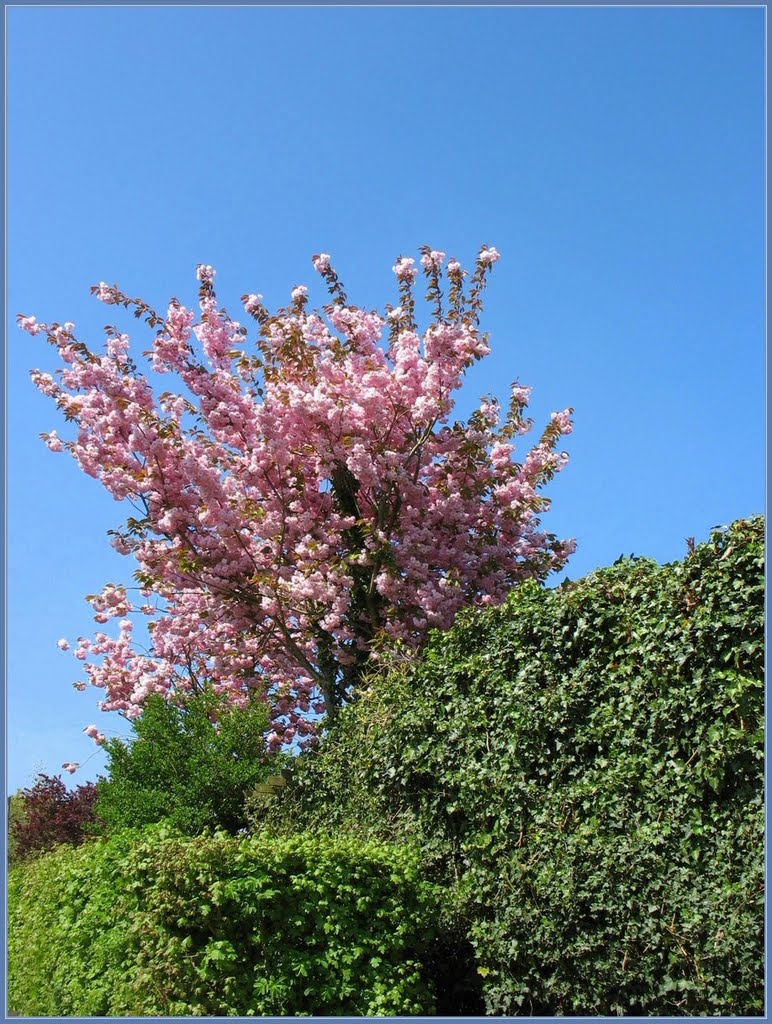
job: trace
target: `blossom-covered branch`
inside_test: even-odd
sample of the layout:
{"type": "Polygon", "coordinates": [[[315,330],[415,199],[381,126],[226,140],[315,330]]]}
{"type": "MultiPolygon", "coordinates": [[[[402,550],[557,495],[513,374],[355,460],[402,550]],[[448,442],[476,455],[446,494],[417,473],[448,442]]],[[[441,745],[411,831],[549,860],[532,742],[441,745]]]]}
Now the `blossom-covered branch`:
{"type": "Polygon", "coordinates": [[[400,299],[382,315],[349,304],[328,253],[312,258],[332,298],[322,311],[309,311],[307,288],[295,287],[288,306],[271,315],[257,293],[243,296],[245,310],[257,325],[254,345],[247,329],[217,306],[213,268],[199,265],[199,313],[173,300],[164,316],[103,282],[91,290],[105,303],[131,309],[157,331],[147,356],[154,373],[175,375],[180,386],[159,395],[129,356],[129,336],[110,326],[104,351],[98,354],[77,338],[73,323],[42,325],[33,317],[19,316],[19,325],[32,334],[44,333],[65,364],[55,377],[33,370],[33,380],[77,428],[68,441],[54,431],[43,436],[52,451],[69,451],[85,472],[101,481],[114,498],[131,500],[138,514],[113,534],[115,549],[136,559],[141,602],[131,600],[126,588],[112,584],[90,599],[99,622],[119,618],[119,635],[80,639],[76,650],[90,683],[104,690],[103,708],[136,716],[150,693],[174,694],[211,682],[237,704],[258,688],[272,708],[271,746],[315,736],[319,719],[351,698],[379,644],[396,641],[418,650],[432,627],[446,628],[465,605],[500,602],[515,583],[562,568],[574,545],[541,531],[540,516],[549,504],[539,491],[568,460],[556,445],[571,429],[570,410],[555,413],[539,441],[516,462],[515,439],[532,427],[525,415],[530,389],[514,384],[505,416],[494,398],[485,399],[466,424],[451,421],[455,395],[469,366],[489,353],[488,339],[478,329],[484,286],[499,253],[483,246],[471,276],[453,259],[447,266],[447,304],[442,294],[445,254],[426,247],[421,262],[427,281],[432,322],[420,333],[415,318],[415,260],[401,257],[394,266],[400,299]],[[136,648],[131,614],[138,611],[149,617],[152,645],[145,653],[136,648]]]}

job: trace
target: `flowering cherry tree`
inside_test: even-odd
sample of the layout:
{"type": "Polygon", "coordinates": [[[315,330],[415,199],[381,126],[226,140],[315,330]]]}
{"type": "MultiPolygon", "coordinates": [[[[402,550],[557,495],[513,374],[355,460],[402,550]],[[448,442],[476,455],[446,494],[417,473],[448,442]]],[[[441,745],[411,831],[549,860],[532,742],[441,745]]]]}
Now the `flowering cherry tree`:
{"type": "Polygon", "coordinates": [[[507,411],[487,397],[466,423],[452,422],[454,397],[469,366],[490,352],[487,337],[479,331],[483,289],[499,253],[483,246],[471,275],[439,251],[421,250],[432,322],[419,332],[413,291],[419,270],[410,257],[396,260],[399,303],[381,314],[350,305],[328,254],[314,255],[313,265],[325,282],[332,301],[320,311],[309,310],[307,287],[295,287],[288,306],[271,315],[258,294],[243,295],[245,312],[256,322],[256,342],[248,343],[248,330],[217,305],[212,267],[199,265],[199,314],[173,299],[165,316],[103,282],[91,290],[105,304],[130,308],[156,332],[147,357],[154,373],[176,376],[178,388],[159,394],[129,355],[129,336],[108,325],[106,347],[98,354],[76,337],[74,323],[39,324],[34,317],[19,316],[21,328],[47,337],[65,364],[55,377],[35,370],[31,378],[77,428],[69,441],[54,432],[42,435],[51,451],[69,451],[86,473],[100,480],[116,499],[132,501],[136,512],[113,537],[115,549],[136,559],[137,598],[116,583],[89,597],[98,623],[119,618],[117,636],[101,632],[76,644],[89,683],[105,691],[100,707],[136,717],[150,693],[171,695],[210,684],[240,704],[256,689],[272,708],[271,746],[313,738],[320,718],[352,698],[380,644],[391,642],[418,650],[432,627],[447,628],[464,605],[501,602],[511,586],[526,578],[543,578],[562,567],[574,546],[540,530],[540,516],[550,502],[538,492],[568,460],[557,448],[560,436],[571,432],[570,409],[554,414],[537,444],[515,462],[515,437],[532,429],[525,412],[531,390],[515,382],[507,411]],[[149,616],[150,649],[143,652],[133,640],[132,612],[149,616]]]}

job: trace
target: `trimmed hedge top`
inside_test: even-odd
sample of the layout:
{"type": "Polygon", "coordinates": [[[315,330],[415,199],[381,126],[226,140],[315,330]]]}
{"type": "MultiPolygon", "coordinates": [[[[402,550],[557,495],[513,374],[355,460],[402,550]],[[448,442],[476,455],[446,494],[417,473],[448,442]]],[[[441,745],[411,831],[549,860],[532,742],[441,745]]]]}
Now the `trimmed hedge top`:
{"type": "Polygon", "coordinates": [[[288,839],[238,838],[220,832],[185,838],[163,826],[150,826],[141,833],[128,831],[77,849],[65,847],[10,873],[9,1002],[22,1015],[196,1016],[325,1015],[365,1016],[433,1013],[434,997],[420,960],[435,935],[437,892],[421,879],[416,851],[351,840],[298,835],[288,839]]]}

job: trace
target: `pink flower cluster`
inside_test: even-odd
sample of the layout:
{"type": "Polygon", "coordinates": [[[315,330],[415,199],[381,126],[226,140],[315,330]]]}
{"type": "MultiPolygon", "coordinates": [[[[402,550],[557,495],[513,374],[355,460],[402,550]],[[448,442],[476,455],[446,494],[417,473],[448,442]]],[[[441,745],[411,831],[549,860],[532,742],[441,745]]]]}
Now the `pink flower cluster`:
{"type": "MultiPolygon", "coordinates": [[[[120,619],[118,635],[79,639],[75,657],[84,662],[88,681],[105,692],[101,707],[136,717],[150,693],[171,695],[209,683],[239,705],[257,688],[273,710],[269,745],[313,741],[321,714],[332,713],[361,683],[365,667],[386,640],[419,649],[431,628],[447,628],[463,606],[501,602],[514,583],[562,568],[574,545],[542,531],[539,516],[549,505],[539,490],[566,463],[557,441],[571,430],[570,410],[554,414],[539,442],[516,462],[513,437],[530,429],[523,415],[531,390],[516,384],[507,416],[488,398],[466,424],[451,421],[455,396],[469,367],[490,351],[470,314],[438,318],[420,335],[398,306],[387,317],[346,304],[327,253],[313,257],[335,300],[324,313],[306,309],[306,288],[295,288],[293,308],[260,319],[255,347],[249,349],[243,327],[216,306],[213,268],[199,265],[200,315],[174,301],[160,322],[148,359],[155,372],[176,375],[180,387],[157,398],[150,382],[128,359],[128,337],[111,332],[103,355],[92,351],[68,330],[21,316],[19,325],[33,335],[43,331],[64,362],[56,380],[35,370],[32,379],[76,427],[74,438],[62,443],[55,431],[45,436],[51,450],[68,450],[86,473],[98,479],[117,500],[130,499],[140,511],[114,538],[115,548],[136,559],[139,601],[114,583],[89,598],[99,623],[120,619]],[[143,654],[133,641],[132,613],[149,615],[152,649],[143,654]]],[[[400,258],[394,267],[404,299],[417,273],[414,259],[400,258]]],[[[476,286],[500,255],[489,247],[480,251],[476,286]]],[[[138,304],[102,283],[96,292],[105,303],[138,304]]],[[[431,249],[421,262],[428,271],[440,273],[445,254],[431,249]]],[[[247,312],[262,310],[260,295],[245,296],[247,312]]],[[[464,275],[456,261],[448,267],[461,289],[464,275]]],[[[100,744],[104,738],[94,725],[85,731],[100,744]]]]}
{"type": "Polygon", "coordinates": [[[421,262],[425,270],[429,270],[440,271],[446,255],[444,252],[432,250],[422,257],[421,262]]]}
{"type": "Polygon", "coordinates": [[[500,259],[500,255],[494,247],[484,247],[480,252],[478,256],[478,261],[484,266],[491,266],[500,259]]]}
{"type": "Polygon", "coordinates": [[[200,282],[207,284],[213,284],[216,272],[211,265],[207,265],[199,264],[197,268],[197,277],[200,282]]]}
{"type": "Polygon", "coordinates": [[[418,271],[415,267],[415,260],[411,258],[399,258],[393,268],[392,268],[398,279],[402,281],[411,281],[417,276],[418,271]]]}

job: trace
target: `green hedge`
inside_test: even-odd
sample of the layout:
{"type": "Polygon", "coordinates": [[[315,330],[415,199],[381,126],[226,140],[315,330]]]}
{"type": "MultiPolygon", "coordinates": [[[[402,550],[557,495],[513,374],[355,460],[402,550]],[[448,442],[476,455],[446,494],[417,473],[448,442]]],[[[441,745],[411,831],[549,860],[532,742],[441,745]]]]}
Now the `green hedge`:
{"type": "Polygon", "coordinates": [[[437,890],[421,880],[416,853],[379,844],[311,837],[238,839],[221,832],[188,839],[157,825],[142,832],[128,832],[76,849],[65,847],[11,872],[9,898],[9,1005],[20,1015],[160,1015],[389,1015],[432,1014],[435,1005],[430,981],[421,962],[433,940],[437,911],[437,890]]]}
{"type": "Polygon", "coordinates": [[[757,1014],[763,1010],[763,763],[764,521],[756,517],[716,533],[682,562],[662,567],[646,559],[629,560],[553,590],[525,584],[499,609],[464,614],[450,633],[435,636],[421,660],[394,668],[345,713],[318,753],[300,758],[286,790],[257,824],[275,831],[301,828],[397,840],[409,834],[421,842],[425,867],[444,883],[475,951],[488,1014],[757,1014]]]}

